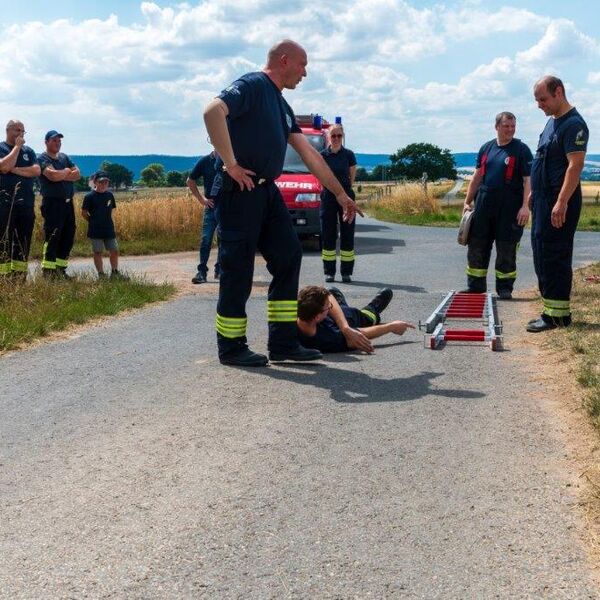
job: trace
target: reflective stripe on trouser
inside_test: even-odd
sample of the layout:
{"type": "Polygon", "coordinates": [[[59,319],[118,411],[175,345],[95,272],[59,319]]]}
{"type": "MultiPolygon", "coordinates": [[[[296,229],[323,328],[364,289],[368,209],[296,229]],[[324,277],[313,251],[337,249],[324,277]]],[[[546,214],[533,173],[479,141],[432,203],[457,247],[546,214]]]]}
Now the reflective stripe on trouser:
{"type": "Polygon", "coordinates": [[[570,316],[570,300],[555,300],[544,298],[542,298],[543,306],[542,314],[552,317],[566,317],[570,316]]]}
{"type": "Polygon", "coordinates": [[[331,250],[323,248],[322,251],[322,258],[325,275],[335,275],[336,269],[336,252],[335,248],[331,250]]]}
{"type": "Polygon", "coordinates": [[[17,272],[27,272],[28,268],[28,262],[22,261],[12,260],[11,263],[11,267],[12,271],[17,272]]]}
{"type": "Polygon", "coordinates": [[[269,300],[267,304],[267,314],[269,323],[276,323],[289,322],[296,323],[297,317],[297,300],[287,300],[273,301],[269,300]]]}
{"type": "MultiPolygon", "coordinates": [[[[232,191],[220,189],[216,204],[220,252],[219,257],[221,271],[217,312],[220,317],[227,319],[246,319],[246,304],[251,291],[256,250],[260,251],[266,260],[267,268],[272,276],[268,294],[269,310],[277,320],[269,320],[269,351],[283,351],[298,347],[298,336],[295,315],[302,250],[289,213],[275,184],[258,185],[251,191],[232,191]]],[[[246,347],[245,331],[239,321],[231,323],[234,329],[217,331],[219,353],[221,357],[238,353],[246,347]]]]}
{"type": "Polygon", "coordinates": [[[2,262],[4,263],[0,263],[0,275],[8,275],[11,271],[11,263],[9,262],[2,262]]]}
{"type": "Polygon", "coordinates": [[[379,315],[366,307],[360,310],[360,312],[367,318],[368,318],[372,325],[373,324],[377,324],[379,321],[379,315]]]}
{"type": "MultiPolygon", "coordinates": [[[[340,271],[342,275],[352,275],[354,264],[354,242],[355,220],[350,224],[343,220],[343,210],[335,198],[329,191],[325,190],[321,195],[320,215],[322,247],[328,252],[336,248],[339,228],[341,258],[340,271]],[[352,251],[352,258],[348,255],[352,251]]],[[[336,266],[335,261],[335,255],[329,254],[327,258],[322,254],[325,275],[335,275],[336,266]]]]}
{"type": "Polygon", "coordinates": [[[538,283],[541,296],[544,300],[543,314],[554,317],[566,317],[570,315],[569,303],[572,284],[572,261],[574,237],[581,210],[582,200],[580,188],[578,186],[568,203],[565,224],[559,228],[553,227],[551,223],[551,212],[557,197],[558,190],[550,197],[536,190],[533,193],[533,212],[531,236],[535,270],[538,278],[538,283]]]}
{"type": "Polygon", "coordinates": [[[68,258],[73,245],[75,233],[75,220],[73,204],[72,200],[63,198],[43,198],[42,213],[44,220],[45,241],[43,253],[42,268],[53,269],[59,268],[64,269],[68,266],[68,258]]]}
{"type": "Polygon", "coordinates": [[[247,317],[241,318],[229,318],[221,316],[217,312],[216,321],[216,329],[219,334],[226,338],[231,339],[245,337],[247,326],[247,317]]]}

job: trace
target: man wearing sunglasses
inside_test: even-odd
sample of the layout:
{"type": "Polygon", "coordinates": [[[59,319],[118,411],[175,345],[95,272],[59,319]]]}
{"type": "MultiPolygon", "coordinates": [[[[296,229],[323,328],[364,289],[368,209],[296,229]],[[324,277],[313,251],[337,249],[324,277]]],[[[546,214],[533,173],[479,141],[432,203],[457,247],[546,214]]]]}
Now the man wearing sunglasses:
{"type": "Polygon", "coordinates": [[[362,309],[349,306],[343,293],[335,287],[327,289],[320,286],[308,286],[300,290],[298,298],[298,314],[297,325],[301,343],[308,348],[314,348],[324,353],[345,352],[357,350],[371,354],[375,351],[371,340],[389,333],[401,335],[408,329],[415,326],[402,321],[381,322],[381,313],[388,307],[393,295],[392,290],[388,288],[383,289],[362,309]]]}

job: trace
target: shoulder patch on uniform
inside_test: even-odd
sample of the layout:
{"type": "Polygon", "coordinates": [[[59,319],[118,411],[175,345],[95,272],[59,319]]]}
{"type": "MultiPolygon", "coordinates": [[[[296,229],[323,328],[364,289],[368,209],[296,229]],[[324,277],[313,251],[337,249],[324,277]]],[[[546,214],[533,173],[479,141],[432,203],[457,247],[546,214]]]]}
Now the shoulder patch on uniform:
{"type": "Polygon", "coordinates": [[[292,119],[289,113],[286,113],[286,121],[288,128],[292,129],[292,119]]]}
{"type": "Polygon", "coordinates": [[[233,84],[229,86],[223,90],[227,93],[233,94],[236,95],[241,95],[241,93],[237,85],[233,84]]]}
{"type": "Polygon", "coordinates": [[[586,143],[585,133],[584,129],[581,129],[576,135],[574,143],[576,144],[574,145],[585,145],[586,143]]]}

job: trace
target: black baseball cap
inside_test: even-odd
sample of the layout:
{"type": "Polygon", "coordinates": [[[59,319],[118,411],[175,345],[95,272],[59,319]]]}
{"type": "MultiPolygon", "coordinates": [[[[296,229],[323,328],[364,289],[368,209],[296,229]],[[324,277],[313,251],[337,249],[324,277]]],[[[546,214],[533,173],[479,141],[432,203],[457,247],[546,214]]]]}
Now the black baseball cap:
{"type": "Polygon", "coordinates": [[[105,180],[110,180],[110,178],[107,172],[103,170],[99,170],[92,177],[94,181],[105,180]]]}
{"type": "Polygon", "coordinates": [[[49,130],[45,135],[45,141],[47,141],[50,139],[58,136],[58,137],[62,138],[64,137],[63,134],[55,130],[49,130]]]}

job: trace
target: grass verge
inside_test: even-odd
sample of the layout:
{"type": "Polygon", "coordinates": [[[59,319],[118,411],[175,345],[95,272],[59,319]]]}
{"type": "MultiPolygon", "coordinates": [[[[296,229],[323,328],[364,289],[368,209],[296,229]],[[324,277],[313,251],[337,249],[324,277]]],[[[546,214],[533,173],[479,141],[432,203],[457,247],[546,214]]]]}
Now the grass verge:
{"type": "Polygon", "coordinates": [[[16,284],[10,281],[0,281],[0,351],[4,351],[14,349],[37,338],[62,330],[73,324],[81,324],[96,317],[116,314],[124,310],[140,307],[147,303],[167,299],[175,293],[175,287],[169,284],[155,284],[139,277],[132,277],[129,281],[121,280],[98,280],[90,274],[70,280],[48,280],[39,276],[25,284],[16,284]]]}
{"type": "Polygon", "coordinates": [[[572,326],[563,330],[555,330],[549,340],[557,350],[574,355],[577,363],[576,372],[577,380],[584,390],[584,405],[597,429],[600,429],[600,262],[596,264],[576,271],[574,277],[571,304],[574,320],[572,326]]]}

